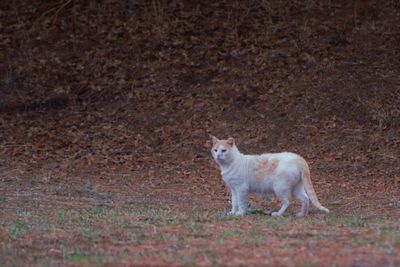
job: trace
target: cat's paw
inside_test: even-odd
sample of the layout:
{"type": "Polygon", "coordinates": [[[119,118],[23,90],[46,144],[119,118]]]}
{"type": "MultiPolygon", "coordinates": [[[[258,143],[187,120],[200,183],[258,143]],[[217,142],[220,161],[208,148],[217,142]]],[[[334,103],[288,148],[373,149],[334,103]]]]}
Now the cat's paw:
{"type": "Polygon", "coordinates": [[[279,214],[279,212],[272,212],[271,215],[273,217],[280,217],[283,215],[279,214]]]}
{"type": "Polygon", "coordinates": [[[230,211],[226,214],[229,216],[231,216],[235,215],[236,212],[234,211],[230,211]]]}
{"type": "Polygon", "coordinates": [[[270,216],[272,216],[273,210],[268,210],[264,211],[264,214],[270,216]]]}
{"type": "Polygon", "coordinates": [[[246,211],[237,211],[235,214],[235,216],[244,216],[246,213],[246,211]]]}
{"type": "Polygon", "coordinates": [[[298,218],[302,218],[306,217],[306,214],[302,212],[298,212],[297,214],[296,212],[296,217],[298,218]]]}

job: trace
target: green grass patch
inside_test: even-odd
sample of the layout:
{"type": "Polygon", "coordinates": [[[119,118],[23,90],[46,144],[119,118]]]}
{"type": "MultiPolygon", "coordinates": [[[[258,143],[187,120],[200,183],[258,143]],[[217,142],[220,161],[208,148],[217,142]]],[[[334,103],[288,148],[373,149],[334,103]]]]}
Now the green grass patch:
{"type": "Polygon", "coordinates": [[[261,224],[259,225],[265,226],[272,229],[285,229],[289,228],[292,224],[293,222],[293,218],[287,217],[269,217],[263,216],[262,220],[260,220],[261,224]]]}
{"type": "Polygon", "coordinates": [[[358,216],[339,217],[333,216],[327,216],[326,219],[327,226],[329,225],[345,227],[367,227],[369,226],[367,221],[362,219],[358,216]]]}
{"type": "Polygon", "coordinates": [[[241,238],[245,236],[245,233],[243,231],[234,229],[235,230],[230,230],[225,232],[219,236],[217,240],[220,245],[224,244],[227,239],[236,238],[241,238]]]}
{"type": "Polygon", "coordinates": [[[131,235],[131,240],[132,244],[137,245],[139,245],[143,243],[149,239],[146,233],[139,231],[137,232],[133,232],[131,235]]]}
{"type": "Polygon", "coordinates": [[[102,233],[98,230],[94,230],[89,228],[82,228],[75,232],[75,236],[78,236],[91,240],[97,239],[101,234],[102,233]]]}
{"type": "Polygon", "coordinates": [[[226,212],[222,211],[218,211],[214,213],[212,213],[211,218],[212,220],[223,221],[229,221],[234,219],[235,217],[231,215],[228,215],[226,212]]]}
{"type": "Polygon", "coordinates": [[[193,258],[186,256],[181,256],[180,258],[180,262],[183,266],[192,267],[198,266],[197,260],[194,258],[193,258]]]}
{"type": "Polygon", "coordinates": [[[314,264],[310,262],[304,261],[305,262],[300,262],[300,263],[295,266],[297,267],[312,267],[316,266],[314,264]]]}
{"type": "Polygon", "coordinates": [[[146,224],[148,224],[160,226],[175,226],[181,223],[181,219],[176,215],[168,211],[160,210],[144,210],[146,211],[138,212],[136,213],[136,217],[140,220],[146,224]]]}
{"type": "Polygon", "coordinates": [[[78,249],[79,250],[76,250],[74,254],[69,256],[64,259],[64,263],[72,265],[81,266],[102,266],[109,261],[103,256],[101,255],[86,255],[82,250],[78,249]]]}
{"type": "Polygon", "coordinates": [[[207,231],[204,225],[204,223],[199,223],[192,221],[188,221],[184,226],[184,228],[188,229],[190,233],[191,236],[196,237],[206,236],[207,235],[207,231]]]}
{"type": "Polygon", "coordinates": [[[254,245],[258,247],[265,243],[265,233],[261,231],[256,229],[252,229],[251,231],[246,237],[244,242],[245,244],[254,245]]]}
{"type": "Polygon", "coordinates": [[[31,230],[30,226],[26,222],[19,218],[16,218],[12,223],[7,229],[8,234],[9,234],[12,239],[16,239],[20,237],[31,230]]]}
{"type": "Polygon", "coordinates": [[[342,226],[351,227],[368,227],[368,223],[364,220],[361,219],[357,216],[352,217],[346,218],[342,224],[342,226]]]}

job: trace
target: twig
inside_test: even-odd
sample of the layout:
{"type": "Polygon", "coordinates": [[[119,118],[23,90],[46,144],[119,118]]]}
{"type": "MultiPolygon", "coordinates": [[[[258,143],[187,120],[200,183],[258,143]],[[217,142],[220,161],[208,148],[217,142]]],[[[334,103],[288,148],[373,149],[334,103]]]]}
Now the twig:
{"type": "Polygon", "coordinates": [[[31,32],[39,22],[40,21],[47,15],[54,11],[55,11],[53,15],[51,16],[53,25],[55,21],[58,16],[58,15],[63,8],[67,6],[67,5],[73,1],[74,0],[67,0],[66,2],[62,3],[63,1],[60,2],[60,4],[50,9],[42,14],[38,19],[34,21],[31,28],[30,29],[31,32]]]}

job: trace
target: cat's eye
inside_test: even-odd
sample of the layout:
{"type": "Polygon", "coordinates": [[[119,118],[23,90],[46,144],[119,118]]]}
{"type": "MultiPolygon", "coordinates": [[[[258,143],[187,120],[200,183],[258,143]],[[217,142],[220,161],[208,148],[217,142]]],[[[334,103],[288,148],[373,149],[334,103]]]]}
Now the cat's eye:
{"type": "Polygon", "coordinates": [[[226,152],[226,149],[222,149],[221,151],[222,153],[226,152]]]}
{"type": "Polygon", "coordinates": [[[219,150],[215,149],[213,150],[216,152],[219,150]]]}

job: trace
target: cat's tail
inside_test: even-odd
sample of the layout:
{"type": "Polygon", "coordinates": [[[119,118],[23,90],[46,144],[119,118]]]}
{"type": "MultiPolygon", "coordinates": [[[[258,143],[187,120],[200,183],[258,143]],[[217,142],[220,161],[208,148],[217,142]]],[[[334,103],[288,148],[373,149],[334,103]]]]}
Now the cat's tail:
{"type": "Polygon", "coordinates": [[[298,162],[298,167],[300,168],[302,181],[304,185],[307,194],[310,199],[312,204],[319,210],[326,213],[329,213],[329,209],[326,208],[322,206],[318,199],[315,191],[312,184],[310,176],[310,172],[309,167],[306,161],[301,157],[299,157],[298,162]]]}

